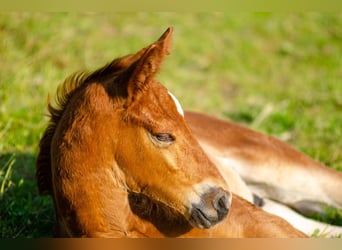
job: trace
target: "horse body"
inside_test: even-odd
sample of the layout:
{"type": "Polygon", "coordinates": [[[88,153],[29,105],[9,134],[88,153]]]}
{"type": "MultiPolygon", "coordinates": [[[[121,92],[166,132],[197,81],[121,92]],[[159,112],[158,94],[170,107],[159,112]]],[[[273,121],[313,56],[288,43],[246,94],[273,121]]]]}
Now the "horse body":
{"type": "Polygon", "coordinates": [[[220,159],[226,159],[229,164],[256,193],[263,197],[271,198],[287,204],[295,206],[297,202],[308,201],[325,203],[334,207],[342,208],[342,195],[337,191],[342,189],[342,173],[327,167],[317,162],[305,155],[295,150],[288,145],[272,137],[270,137],[236,124],[202,114],[191,112],[186,112],[186,119],[194,134],[204,148],[215,148],[214,157],[220,159]]]}
{"type": "Polygon", "coordinates": [[[120,58],[92,73],[77,75],[67,79],[58,93],[57,98],[58,107],[49,106],[51,117],[50,123],[41,140],[36,173],[38,188],[41,193],[50,194],[53,198],[56,216],[55,236],[118,237],[258,237],[304,237],[304,234],[279,217],[269,214],[229,191],[229,180],[223,178],[220,172],[204,152],[185,122],[180,106],[166,88],[153,79],[168,51],[172,29],[168,29],[158,41],[134,54],[120,58]]]}
{"type": "Polygon", "coordinates": [[[312,234],[316,228],[330,235],[342,234],[342,227],[333,226],[308,219],[296,213],[282,204],[284,204],[304,213],[309,213],[316,208],[320,213],[322,203],[337,208],[342,208],[342,196],[339,191],[342,187],[342,173],[327,167],[290,147],[289,145],[274,138],[257,132],[237,124],[203,114],[186,111],[185,116],[186,120],[192,131],[209,157],[213,160],[220,171],[226,179],[235,180],[230,182],[230,190],[253,202],[253,193],[263,198],[265,203],[263,207],[266,211],[279,215],[304,232],[312,234]]]}

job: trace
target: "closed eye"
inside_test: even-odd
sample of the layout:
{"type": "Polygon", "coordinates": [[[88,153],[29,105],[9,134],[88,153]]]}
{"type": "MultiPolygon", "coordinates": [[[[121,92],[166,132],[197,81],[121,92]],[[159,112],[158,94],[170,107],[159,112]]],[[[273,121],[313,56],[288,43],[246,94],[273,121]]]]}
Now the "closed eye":
{"type": "Polygon", "coordinates": [[[175,138],[172,134],[168,133],[155,133],[148,131],[147,132],[149,133],[147,133],[150,138],[155,145],[159,147],[167,147],[171,145],[175,140],[175,138]]]}
{"type": "Polygon", "coordinates": [[[173,136],[171,134],[165,133],[158,133],[160,134],[155,134],[154,137],[156,140],[162,143],[170,143],[174,141],[175,140],[173,136]]]}

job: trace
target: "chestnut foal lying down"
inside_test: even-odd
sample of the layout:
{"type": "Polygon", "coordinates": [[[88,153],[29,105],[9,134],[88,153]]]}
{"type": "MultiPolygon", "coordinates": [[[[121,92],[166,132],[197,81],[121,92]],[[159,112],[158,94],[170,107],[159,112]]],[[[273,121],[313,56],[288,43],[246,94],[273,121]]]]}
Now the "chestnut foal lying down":
{"type": "Polygon", "coordinates": [[[55,235],[66,237],[243,237],[306,237],[306,235],[278,216],[270,214],[230,191],[230,180],[221,173],[208,157],[192,134],[183,116],[183,111],[173,95],[162,85],[154,79],[168,50],[173,28],[169,28],[156,42],[134,54],[119,58],[92,73],[77,74],[68,78],[58,92],[55,106],[49,105],[51,120],[40,142],[36,174],[39,191],[52,196],[56,215],[55,235]]]}

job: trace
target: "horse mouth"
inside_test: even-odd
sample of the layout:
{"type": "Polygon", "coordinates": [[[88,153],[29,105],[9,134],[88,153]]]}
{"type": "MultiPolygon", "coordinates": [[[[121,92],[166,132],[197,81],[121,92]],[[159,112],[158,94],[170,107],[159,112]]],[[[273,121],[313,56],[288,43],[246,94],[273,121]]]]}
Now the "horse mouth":
{"type": "Polygon", "coordinates": [[[211,189],[207,192],[201,195],[200,202],[192,205],[189,221],[192,226],[200,228],[205,229],[209,228],[215,225],[224,219],[228,214],[230,208],[231,202],[231,196],[229,192],[227,192],[220,188],[214,188],[216,189],[211,189]]]}
{"type": "Polygon", "coordinates": [[[193,212],[192,210],[191,215],[189,221],[194,227],[198,227],[200,228],[207,229],[217,223],[218,222],[214,220],[210,220],[200,209],[193,209],[193,212]]]}

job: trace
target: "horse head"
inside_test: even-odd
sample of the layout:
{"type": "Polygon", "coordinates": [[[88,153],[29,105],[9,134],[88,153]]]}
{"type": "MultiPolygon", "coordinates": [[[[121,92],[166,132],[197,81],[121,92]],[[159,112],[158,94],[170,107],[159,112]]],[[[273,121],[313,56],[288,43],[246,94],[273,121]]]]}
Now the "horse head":
{"type": "MultiPolygon", "coordinates": [[[[51,177],[54,183],[53,191],[56,207],[70,203],[74,210],[71,214],[81,220],[82,215],[78,214],[77,207],[89,206],[87,218],[106,210],[98,207],[104,205],[109,198],[100,198],[105,193],[110,193],[110,187],[125,190],[129,193],[141,194],[167,206],[181,214],[193,226],[199,228],[209,228],[225,218],[229,210],[232,196],[225,181],[194,138],[184,119],[182,108],[176,98],[161,84],[154,79],[159,70],[164,58],[168,53],[173,28],[169,28],[157,41],[134,54],[119,58],[102,68],[86,76],[82,76],[77,87],[72,87],[61,101],[63,107],[58,112],[50,106],[50,112],[55,121],[55,131],[47,130],[51,137],[51,177]]],[[[39,183],[39,157],[37,177],[39,183]]]]}
{"type": "Polygon", "coordinates": [[[168,52],[172,31],[170,27],[158,41],[140,51],[131,58],[135,59],[127,69],[117,76],[116,80],[124,79],[125,84],[120,84],[124,99],[120,116],[120,134],[117,138],[117,144],[121,146],[116,148],[116,162],[125,174],[125,179],[128,189],[137,193],[142,193],[175,209],[183,214],[193,226],[207,228],[215,224],[226,216],[230,206],[230,194],[225,183],[216,168],[204,153],[192,135],[184,119],[182,108],[176,98],[162,85],[154,79],[165,56],[168,52]]]}

